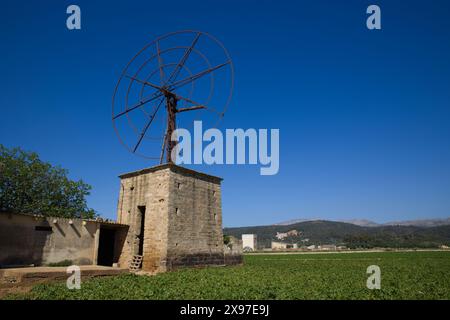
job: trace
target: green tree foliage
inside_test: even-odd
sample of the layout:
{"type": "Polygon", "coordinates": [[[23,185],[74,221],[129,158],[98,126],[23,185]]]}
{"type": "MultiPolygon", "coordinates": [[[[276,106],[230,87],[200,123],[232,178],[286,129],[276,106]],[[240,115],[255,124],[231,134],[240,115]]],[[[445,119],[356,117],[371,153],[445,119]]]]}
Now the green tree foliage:
{"type": "Polygon", "coordinates": [[[223,240],[225,245],[227,245],[231,243],[231,239],[230,236],[226,235],[223,235],[223,240]]]}
{"type": "Polygon", "coordinates": [[[15,148],[9,149],[0,144],[0,211],[6,212],[40,214],[47,216],[63,217],[68,218],[94,218],[96,215],[94,210],[87,207],[86,196],[90,194],[91,186],[85,183],[81,180],[77,181],[72,181],[67,177],[68,171],[59,167],[55,167],[48,163],[41,161],[36,153],[23,151],[19,148],[15,148]]]}

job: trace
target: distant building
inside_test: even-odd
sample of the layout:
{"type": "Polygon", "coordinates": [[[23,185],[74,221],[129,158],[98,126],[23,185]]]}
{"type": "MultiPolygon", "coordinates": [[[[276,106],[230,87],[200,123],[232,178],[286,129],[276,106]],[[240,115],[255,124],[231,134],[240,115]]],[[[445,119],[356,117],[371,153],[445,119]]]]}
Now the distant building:
{"type": "Polygon", "coordinates": [[[310,250],[315,250],[316,248],[316,246],[315,245],[314,245],[307,246],[307,249],[310,250]]]}
{"type": "Polygon", "coordinates": [[[336,249],[336,245],[322,245],[317,247],[319,248],[317,249],[324,251],[335,251],[336,249]]]}
{"type": "Polygon", "coordinates": [[[272,241],[271,244],[271,245],[272,250],[287,249],[297,249],[298,247],[297,243],[291,244],[283,242],[276,241],[272,241]]]}
{"type": "Polygon", "coordinates": [[[257,246],[257,235],[255,234],[242,234],[242,245],[243,249],[248,248],[249,248],[253,251],[256,250],[257,246]]]}
{"type": "Polygon", "coordinates": [[[272,240],[271,245],[272,250],[286,249],[287,248],[287,244],[283,242],[273,241],[272,240]]]}

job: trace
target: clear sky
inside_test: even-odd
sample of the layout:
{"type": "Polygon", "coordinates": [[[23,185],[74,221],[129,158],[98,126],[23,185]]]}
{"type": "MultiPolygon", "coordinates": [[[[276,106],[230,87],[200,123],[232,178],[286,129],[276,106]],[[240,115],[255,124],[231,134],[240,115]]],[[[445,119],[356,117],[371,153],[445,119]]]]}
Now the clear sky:
{"type": "Polygon", "coordinates": [[[223,42],[232,56],[235,68],[235,91],[222,128],[280,128],[280,172],[274,176],[260,176],[258,166],[201,166],[193,168],[225,178],[222,186],[224,226],[269,224],[296,218],[348,219],[364,218],[380,222],[395,220],[450,216],[450,1],[437,1],[351,1],[347,0],[283,1],[246,0],[208,1],[76,1],[2,1],[0,12],[1,55],[0,64],[0,143],[38,152],[42,159],[69,169],[71,179],[82,179],[94,187],[88,204],[106,218],[115,218],[119,186],[118,174],[156,164],[130,153],[119,143],[111,124],[111,99],[116,82],[125,64],[138,50],[157,36],[172,31],[187,29],[201,30],[212,34],[223,42]],[[382,31],[369,31],[366,27],[366,7],[371,4],[380,5],[382,13],[382,31]],[[70,31],[66,28],[66,9],[69,4],[80,5],[82,13],[82,30],[70,31]]]}

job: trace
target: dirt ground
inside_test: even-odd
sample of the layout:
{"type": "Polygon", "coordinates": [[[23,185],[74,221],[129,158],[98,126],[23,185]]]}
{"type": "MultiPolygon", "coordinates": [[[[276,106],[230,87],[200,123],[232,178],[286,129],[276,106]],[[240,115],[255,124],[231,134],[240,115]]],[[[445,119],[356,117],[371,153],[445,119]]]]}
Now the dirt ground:
{"type": "MultiPolygon", "coordinates": [[[[12,293],[22,293],[30,291],[36,284],[44,283],[65,281],[73,274],[67,272],[67,267],[27,267],[25,268],[18,268],[0,269],[0,299],[6,295],[12,293]]],[[[82,279],[107,276],[112,276],[124,273],[129,273],[128,269],[99,266],[80,266],[81,276],[82,279]]]]}

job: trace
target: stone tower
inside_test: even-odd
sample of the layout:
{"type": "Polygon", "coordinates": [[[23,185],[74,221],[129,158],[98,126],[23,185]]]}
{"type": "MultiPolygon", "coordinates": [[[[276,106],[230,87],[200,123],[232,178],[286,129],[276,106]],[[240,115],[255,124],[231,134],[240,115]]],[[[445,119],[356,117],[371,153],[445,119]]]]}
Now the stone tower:
{"type": "Polygon", "coordinates": [[[183,266],[224,265],[221,201],[221,178],[209,175],[188,169],[170,163],[120,175],[121,182],[117,216],[118,223],[129,224],[129,230],[120,259],[120,264],[126,266],[134,254],[143,255],[142,271],[161,272],[183,266]]]}

